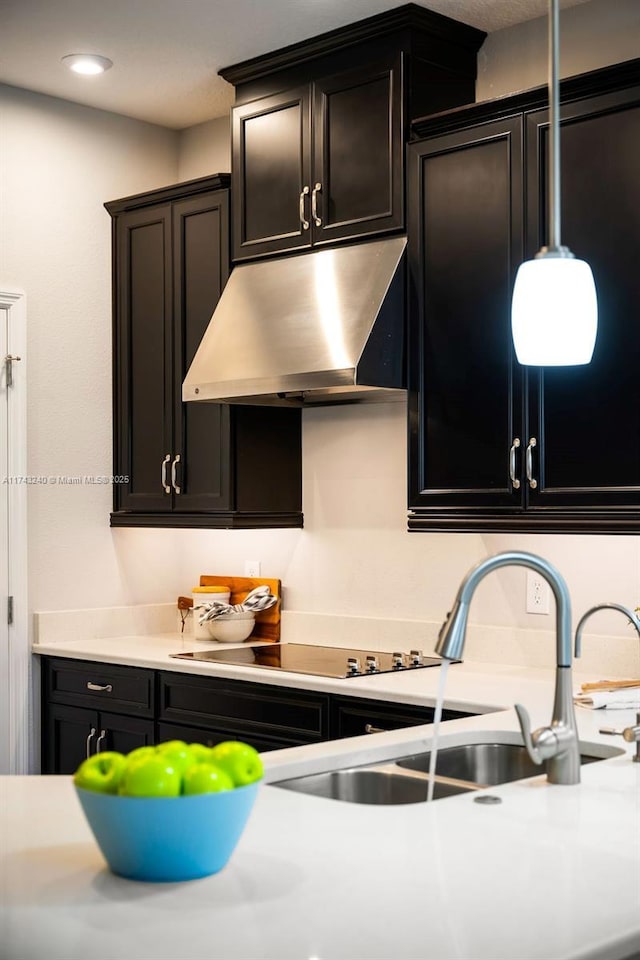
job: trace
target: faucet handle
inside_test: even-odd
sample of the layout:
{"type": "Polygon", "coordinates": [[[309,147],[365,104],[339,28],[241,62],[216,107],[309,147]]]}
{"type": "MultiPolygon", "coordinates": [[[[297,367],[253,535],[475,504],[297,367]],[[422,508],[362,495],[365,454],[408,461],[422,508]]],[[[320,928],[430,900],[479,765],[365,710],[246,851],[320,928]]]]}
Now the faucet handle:
{"type": "Polygon", "coordinates": [[[538,748],[534,744],[531,731],[531,722],[528,712],[524,706],[520,704],[515,704],[515,708],[518,718],[525,746],[530,757],[533,762],[539,765],[543,763],[543,758],[538,748]]]}

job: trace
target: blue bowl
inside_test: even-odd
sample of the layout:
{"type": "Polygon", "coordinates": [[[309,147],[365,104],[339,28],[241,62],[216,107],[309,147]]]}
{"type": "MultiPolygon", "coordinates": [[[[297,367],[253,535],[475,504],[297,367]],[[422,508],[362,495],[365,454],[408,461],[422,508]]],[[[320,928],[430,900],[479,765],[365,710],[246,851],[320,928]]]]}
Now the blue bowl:
{"type": "Polygon", "coordinates": [[[160,798],[142,798],[111,795],[75,788],[85,815],[101,851],[112,871],[120,876],[137,881],[170,882],[195,879],[217,873],[226,865],[245,827],[257,794],[259,781],[233,790],[187,796],[160,798]]]}

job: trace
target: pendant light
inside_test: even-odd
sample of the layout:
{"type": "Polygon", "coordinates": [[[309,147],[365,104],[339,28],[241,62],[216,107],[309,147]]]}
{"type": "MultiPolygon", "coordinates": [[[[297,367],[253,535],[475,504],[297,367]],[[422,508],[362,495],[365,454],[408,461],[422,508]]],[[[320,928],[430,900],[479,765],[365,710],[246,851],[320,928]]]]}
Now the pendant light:
{"type": "Polygon", "coordinates": [[[591,269],[585,261],[577,259],[569,249],[561,245],[559,106],[559,0],[549,0],[549,106],[550,110],[549,145],[548,246],[542,247],[533,260],[526,261],[519,266],[513,291],[512,310],[512,331],[517,360],[524,365],[577,365],[589,363],[594,349],[597,327],[597,303],[595,286],[591,269]]]}

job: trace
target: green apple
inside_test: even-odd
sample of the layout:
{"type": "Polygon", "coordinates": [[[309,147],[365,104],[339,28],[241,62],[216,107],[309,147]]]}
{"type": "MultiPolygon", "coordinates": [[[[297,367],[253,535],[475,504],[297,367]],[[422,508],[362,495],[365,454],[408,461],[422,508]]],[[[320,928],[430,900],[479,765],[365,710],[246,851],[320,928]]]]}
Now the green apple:
{"type": "Polygon", "coordinates": [[[231,778],[236,787],[247,785],[260,779],[263,775],[263,765],[259,754],[251,745],[238,741],[225,741],[214,746],[211,750],[211,761],[217,766],[221,767],[231,778]]]}
{"type": "Polygon", "coordinates": [[[212,748],[201,743],[191,743],[189,746],[193,763],[212,763],[212,754],[211,752],[212,748]]]}
{"type": "Polygon", "coordinates": [[[172,761],[176,767],[183,775],[187,768],[195,762],[191,748],[186,742],[178,740],[172,740],[158,744],[156,748],[157,754],[168,760],[172,761]]]}
{"type": "Polygon", "coordinates": [[[113,751],[107,751],[92,756],[83,761],[76,772],[74,778],[74,782],[78,787],[96,792],[113,794],[117,793],[126,767],[126,759],[123,754],[113,751]]]}
{"type": "Polygon", "coordinates": [[[140,759],[147,759],[156,754],[156,750],[155,746],[142,746],[137,748],[136,748],[128,753],[125,758],[128,766],[135,763],[140,759]]]}
{"type": "Polygon", "coordinates": [[[221,768],[211,763],[197,762],[187,769],[183,778],[183,794],[190,795],[225,791],[234,789],[234,783],[229,775],[221,768]]]}
{"type": "Polygon", "coordinates": [[[179,768],[171,759],[164,757],[159,753],[155,752],[147,757],[140,757],[132,763],[127,763],[118,791],[120,795],[135,797],[174,797],[179,795],[181,791],[182,776],[179,768]]]}

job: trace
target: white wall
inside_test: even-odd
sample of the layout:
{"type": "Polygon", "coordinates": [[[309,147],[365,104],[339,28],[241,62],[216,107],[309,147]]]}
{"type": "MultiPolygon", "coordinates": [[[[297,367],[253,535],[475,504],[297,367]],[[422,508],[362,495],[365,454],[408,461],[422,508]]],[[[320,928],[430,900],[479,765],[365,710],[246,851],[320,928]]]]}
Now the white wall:
{"type": "Polygon", "coordinates": [[[224,116],[196,125],[179,132],[179,155],[178,180],[184,181],[216,173],[231,172],[230,125],[230,117],[224,116]]]}
{"type": "MultiPolygon", "coordinates": [[[[405,410],[401,403],[304,411],[304,531],[109,530],[110,490],[99,486],[30,488],[30,588],[33,608],[41,610],[171,601],[194,585],[200,573],[242,574],[244,559],[261,559],[263,574],[282,578],[288,609],[440,620],[449,608],[460,578],[477,559],[507,547],[533,550],[554,561],[568,580],[577,614],[596,601],[610,599],[633,605],[640,603],[640,537],[429,534],[406,533],[405,410]]],[[[29,297],[29,471],[36,475],[110,474],[111,435],[109,218],[101,204],[107,199],[224,169],[221,159],[228,156],[227,118],[180,134],[11,88],[0,88],[2,107],[0,278],[25,289],[29,297]]],[[[510,569],[487,580],[478,591],[471,618],[491,625],[552,627],[551,619],[524,614],[524,574],[510,569]]],[[[482,83],[497,85],[509,36],[506,30],[487,43],[482,83]]],[[[590,17],[591,36],[607,36],[613,0],[598,0],[575,9],[590,17]]],[[[615,42],[607,42],[604,62],[628,57],[628,17],[619,20],[615,42]]],[[[603,614],[593,621],[592,632],[629,635],[621,618],[603,614]]],[[[546,50],[538,49],[535,81],[499,80],[517,88],[544,78],[546,50]]],[[[633,15],[631,2],[615,5],[633,15]]],[[[564,45],[573,43],[565,29],[564,45]]]]}
{"type": "MultiPolygon", "coordinates": [[[[636,0],[593,0],[560,11],[560,75],[567,77],[640,56],[640,3],[636,0]]],[[[547,18],[540,18],[489,34],[479,53],[478,62],[477,100],[485,100],[547,83],[547,59],[548,27],[547,18]]]]}
{"type": "MultiPolygon", "coordinates": [[[[35,477],[111,475],[111,282],[110,217],[102,205],[106,201],[173,182],[177,178],[178,134],[173,131],[8,86],[0,86],[0,277],[4,286],[22,288],[28,296],[28,475],[35,477]]],[[[122,595],[117,556],[108,523],[111,489],[97,485],[68,486],[49,483],[29,486],[29,587],[33,608],[75,606],[86,599],[93,605],[101,594],[108,603],[122,595]]]]}

